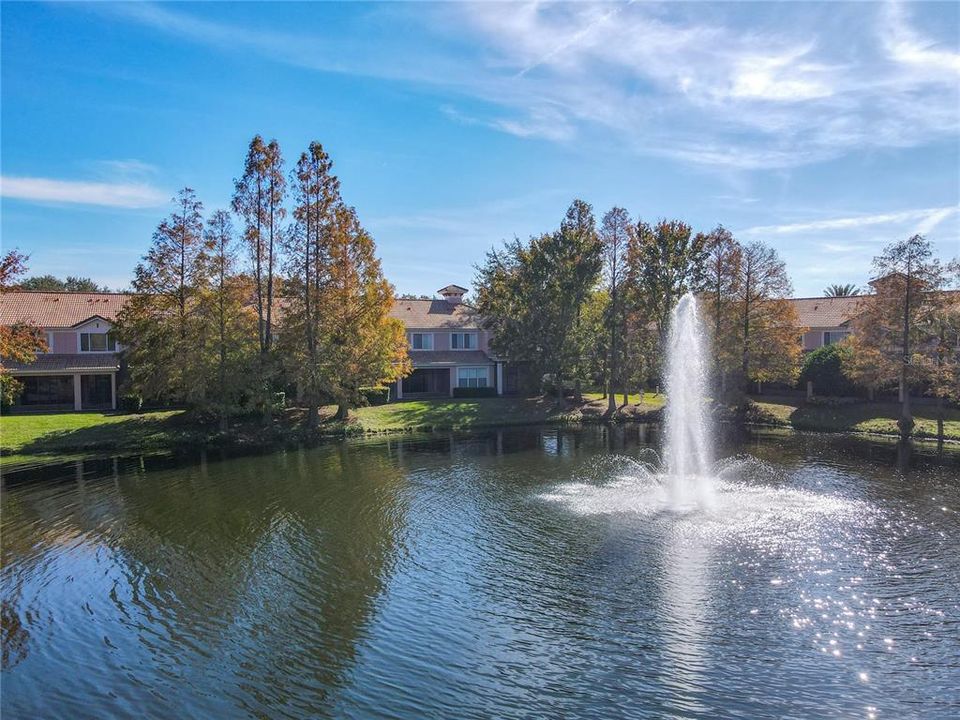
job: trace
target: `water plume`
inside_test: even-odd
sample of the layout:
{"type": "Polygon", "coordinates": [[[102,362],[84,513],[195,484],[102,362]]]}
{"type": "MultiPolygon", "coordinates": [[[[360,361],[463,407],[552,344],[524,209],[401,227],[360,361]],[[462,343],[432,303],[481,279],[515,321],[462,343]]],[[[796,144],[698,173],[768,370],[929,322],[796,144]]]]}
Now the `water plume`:
{"type": "Polygon", "coordinates": [[[680,300],[672,314],[668,345],[666,386],[667,398],[664,453],[665,471],[664,481],[673,509],[680,510],[710,506],[714,493],[713,465],[707,401],[708,364],[705,331],[698,314],[697,301],[692,293],[687,293],[680,300]]]}

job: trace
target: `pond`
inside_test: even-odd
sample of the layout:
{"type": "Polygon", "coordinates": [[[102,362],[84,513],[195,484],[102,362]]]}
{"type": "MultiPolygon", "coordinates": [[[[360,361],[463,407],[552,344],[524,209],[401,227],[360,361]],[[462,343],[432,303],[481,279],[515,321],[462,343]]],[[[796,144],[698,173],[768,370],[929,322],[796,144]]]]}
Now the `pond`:
{"type": "Polygon", "coordinates": [[[3,718],[205,717],[488,718],[538,717],[953,718],[960,716],[960,467],[957,454],[907,450],[887,443],[803,434],[725,440],[720,450],[718,498],[709,510],[669,511],[644,468],[658,444],[655,428],[524,429],[353,441],[260,456],[179,461],[145,458],[95,460],[5,473],[2,501],[3,718]]]}

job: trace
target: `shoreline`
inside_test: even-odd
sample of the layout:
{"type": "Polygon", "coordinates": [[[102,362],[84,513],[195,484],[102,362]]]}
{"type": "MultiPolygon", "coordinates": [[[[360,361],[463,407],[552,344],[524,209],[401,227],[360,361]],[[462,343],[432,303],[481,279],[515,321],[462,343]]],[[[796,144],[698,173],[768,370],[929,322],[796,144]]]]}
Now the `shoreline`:
{"type": "MultiPolygon", "coordinates": [[[[184,411],[162,411],[137,414],[105,413],[82,413],[51,415],[17,415],[0,417],[0,464],[7,468],[71,457],[91,457],[109,454],[178,454],[206,450],[242,452],[277,449],[356,437],[373,437],[419,433],[472,431],[499,427],[656,424],[662,421],[663,397],[655,396],[643,404],[621,405],[612,419],[606,415],[606,400],[587,397],[582,405],[559,408],[552,399],[536,398],[435,400],[402,402],[356,409],[347,422],[332,420],[333,408],[325,408],[320,425],[314,432],[303,426],[304,410],[295,407],[274,415],[267,426],[259,417],[235,421],[225,433],[209,423],[200,422],[184,411]]],[[[895,421],[876,411],[862,427],[840,427],[840,421],[849,423],[841,406],[811,407],[752,402],[746,414],[739,414],[728,408],[721,408],[714,419],[721,424],[748,429],[822,433],[898,441],[899,435],[882,427],[895,421]]],[[[951,418],[943,443],[960,445],[960,421],[951,418]]],[[[940,444],[937,436],[918,424],[912,442],[940,444]]],[[[861,414],[872,407],[849,405],[861,414]]]]}

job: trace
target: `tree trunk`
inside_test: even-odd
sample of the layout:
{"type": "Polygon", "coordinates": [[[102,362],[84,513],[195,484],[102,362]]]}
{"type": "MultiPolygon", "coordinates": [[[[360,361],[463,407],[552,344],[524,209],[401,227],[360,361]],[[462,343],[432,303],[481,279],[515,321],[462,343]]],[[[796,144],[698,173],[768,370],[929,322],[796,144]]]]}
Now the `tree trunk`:
{"type": "Polygon", "coordinates": [[[898,423],[900,434],[903,439],[909,438],[914,424],[910,406],[910,389],[908,383],[908,370],[910,355],[910,342],[909,338],[910,326],[911,284],[911,263],[908,255],[907,262],[906,282],[903,324],[903,354],[900,373],[900,386],[902,397],[901,414],[898,423]]]}
{"type": "Polygon", "coordinates": [[[902,395],[902,400],[900,418],[897,422],[901,438],[905,440],[910,437],[914,424],[910,404],[910,395],[909,388],[906,381],[906,366],[904,365],[901,369],[900,383],[902,395]]]}
{"type": "Polygon", "coordinates": [[[627,406],[629,403],[629,397],[628,388],[625,382],[623,389],[623,407],[627,406]]]}
{"type": "Polygon", "coordinates": [[[574,399],[576,404],[580,406],[583,402],[583,398],[582,394],[581,383],[579,379],[575,380],[574,393],[574,399]]]}
{"type": "Polygon", "coordinates": [[[316,430],[319,425],[319,409],[318,404],[315,399],[311,399],[308,404],[307,423],[308,430],[316,430]]]}
{"type": "Polygon", "coordinates": [[[939,444],[944,442],[944,404],[943,397],[941,396],[937,398],[937,436],[939,444]]]}
{"type": "Polygon", "coordinates": [[[335,417],[336,420],[341,421],[347,421],[349,418],[349,407],[347,403],[342,401],[338,404],[338,408],[335,417]]]}

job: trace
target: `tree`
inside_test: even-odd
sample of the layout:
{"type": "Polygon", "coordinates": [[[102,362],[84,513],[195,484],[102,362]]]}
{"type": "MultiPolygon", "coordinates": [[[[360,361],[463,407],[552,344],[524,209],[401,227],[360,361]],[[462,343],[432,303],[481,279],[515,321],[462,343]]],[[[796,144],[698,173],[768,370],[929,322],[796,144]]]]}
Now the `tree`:
{"type": "Polygon", "coordinates": [[[803,332],[795,309],[788,299],[793,290],[783,262],[774,250],[758,241],[742,246],[735,298],[741,356],[741,369],[744,383],[777,381],[791,382],[795,379],[801,348],[796,336],[803,332]]]}
{"type": "Polygon", "coordinates": [[[704,237],[707,253],[704,265],[702,296],[705,317],[710,321],[712,328],[712,347],[715,367],[718,374],[721,394],[726,393],[726,380],[729,374],[736,371],[742,361],[742,346],[738,340],[737,304],[736,295],[740,288],[742,249],[731,233],[720,225],[704,237]]]}
{"type": "Polygon", "coordinates": [[[807,382],[813,382],[814,391],[818,394],[832,396],[844,396],[851,395],[855,390],[855,385],[849,375],[849,368],[852,358],[852,348],[846,341],[823,346],[807,354],[804,359],[799,378],[800,385],[805,387],[807,382]]]}
{"type": "Polygon", "coordinates": [[[559,230],[533,238],[527,243],[516,240],[488,253],[486,263],[477,269],[477,308],[485,321],[485,327],[492,332],[494,351],[516,362],[526,364],[536,377],[552,374],[559,400],[563,401],[564,381],[580,366],[583,359],[581,316],[584,305],[596,287],[602,266],[602,248],[589,204],[576,199],[569,208],[559,230]]]}
{"type": "MultiPolygon", "coordinates": [[[[607,401],[616,390],[610,383],[610,375],[609,364],[611,356],[609,342],[610,299],[607,289],[603,288],[591,292],[581,309],[580,318],[573,341],[577,346],[579,360],[572,370],[574,377],[587,379],[589,385],[603,387],[608,391],[607,401]]],[[[617,342],[622,344],[622,337],[618,337],[617,342]]]]}
{"type": "Polygon", "coordinates": [[[624,208],[614,207],[604,215],[601,224],[600,237],[603,247],[604,275],[607,300],[605,324],[609,340],[607,348],[607,362],[605,382],[608,400],[608,413],[612,414],[616,409],[615,384],[624,385],[620,370],[622,354],[622,340],[626,333],[624,308],[623,287],[626,276],[626,254],[632,229],[629,215],[624,208]]]}
{"type": "MultiPolygon", "coordinates": [[[[11,325],[0,325],[0,403],[5,407],[13,404],[23,389],[23,385],[9,374],[2,363],[7,360],[22,363],[33,362],[37,352],[46,352],[47,345],[41,330],[30,322],[22,322],[11,325]]],[[[0,295],[15,288],[17,278],[25,272],[27,258],[15,249],[6,253],[0,260],[0,295]]]]}
{"type": "Polygon", "coordinates": [[[898,425],[902,438],[909,438],[914,424],[910,403],[912,387],[923,375],[919,356],[930,336],[924,336],[931,324],[921,320],[937,315],[936,306],[943,283],[943,270],[938,260],[933,258],[930,243],[920,234],[906,240],[892,243],[885,248],[882,254],[874,258],[874,267],[877,277],[871,284],[875,292],[864,305],[864,312],[857,321],[858,337],[855,345],[858,355],[854,371],[860,381],[884,382],[896,379],[900,388],[901,409],[898,425]]]}
{"type": "MultiPolygon", "coordinates": [[[[919,317],[923,341],[920,349],[918,363],[929,393],[937,399],[937,436],[942,442],[944,435],[945,401],[960,401],[960,293],[941,290],[936,290],[928,299],[928,309],[919,317]]],[[[954,260],[947,269],[960,280],[960,262],[954,260]]]]}
{"type": "Polygon", "coordinates": [[[340,201],[339,181],[332,173],[332,162],[320,143],[312,141],[307,152],[302,153],[290,178],[296,204],[293,211],[294,225],[287,239],[288,272],[291,278],[284,324],[291,341],[286,343],[285,360],[292,369],[308,406],[307,424],[314,429],[319,421],[319,406],[324,390],[324,378],[321,372],[323,348],[319,345],[322,333],[321,300],[331,277],[331,257],[334,211],[340,201]]]}
{"type": "Polygon", "coordinates": [[[209,391],[205,402],[213,406],[219,418],[221,430],[225,430],[230,416],[239,411],[245,391],[249,388],[251,372],[256,351],[257,319],[248,302],[251,292],[250,282],[246,277],[238,273],[233,229],[229,213],[218,209],[208,219],[204,235],[206,254],[205,276],[201,282],[199,322],[197,336],[206,349],[203,360],[209,391]]]}
{"type": "Polygon", "coordinates": [[[832,284],[823,290],[825,297],[849,297],[858,296],[860,292],[859,288],[853,284],[832,284]]]}
{"type": "Polygon", "coordinates": [[[202,205],[191,188],[184,188],[173,200],[176,210],[160,223],[153,236],[153,242],[142,262],[137,265],[133,285],[134,295],[119,313],[117,328],[121,340],[127,348],[126,353],[130,369],[129,387],[143,396],[180,403],[196,403],[205,396],[204,374],[200,369],[200,355],[205,337],[196,326],[197,295],[204,289],[207,279],[206,265],[207,259],[203,242],[202,205]]]}
{"type": "Polygon", "coordinates": [[[332,212],[330,231],[324,235],[329,263],[328,277],[317,299],[321,322],[319,345],[323,348],[317,372],[326,390],[338,405],[337,419],[347,420],[350,405],[359,402],[361,387],[391,383],[409,373],[411,368],[407,352],[407,342],[403,322],[388,315],[393,305],[394,291],[383,275],[373,239],[360,224],[353,209],[340,204],[332,212]]]}
{"type": "Polygon", "coordinates": [[[110,292],[108,287],[99,285],[90,278],[82,277],[68,276],[64,281],[52,275],[48,274],[41,276],[33,276],[18,283],[18,289],[28,291],[44,291],[51,292],[55,291],[68,292],[110,292]]]}
{"type": "Polygon", "coordinates": [[[250,251],[252,270],[255,286],[255,299],[259,322],[259,339],[261,355],[265,356],[269,353],[272,342],[273,303],[274,293],[274,273],[277,245],[282,232],[281,224],[286,212],[283,206],[285,187],[282,155],[276,139],[267,144],[258,133],[251,141],[245,163],[243,175],[234,181],[233,210],[244,219],[245,225],[244,235],[250,251]]]}
{"type": "Polygon", "coordinates": [[[664,340],[668,329],[670,316],[676,302],[688,291],[698,291],[703,283],[705,264],[708,252],[706,236],[701,234],[691,237],[691,226],[677,220],[661,220],[654,226],[638,221],[628,249],[627,260],[630,283],[634,291],[634,303],[643,308],[648,319],[655,323],[659,336],[664,340]]]}

